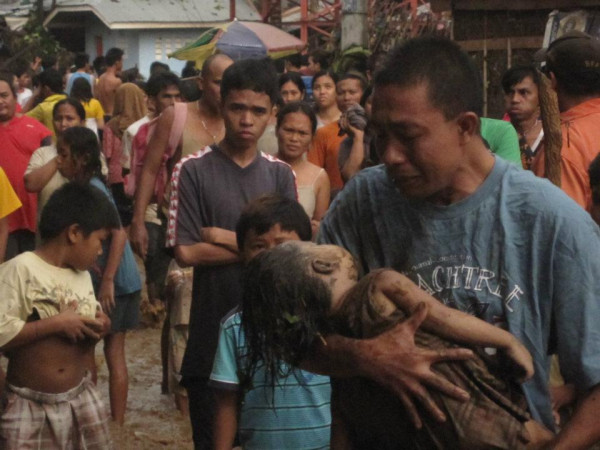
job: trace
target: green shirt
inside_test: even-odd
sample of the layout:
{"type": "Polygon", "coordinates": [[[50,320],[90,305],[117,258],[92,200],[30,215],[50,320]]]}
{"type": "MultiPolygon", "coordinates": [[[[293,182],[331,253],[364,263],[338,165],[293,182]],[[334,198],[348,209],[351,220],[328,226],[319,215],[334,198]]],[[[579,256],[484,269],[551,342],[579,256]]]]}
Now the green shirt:
{"type": "Polygon", "coordinates": [[[522,167],[518,135],[515,129],[511,123],[506,121],[481,117],[481,135],[487,142],[491,151],[502,158],[519,166],[522,167]]]}

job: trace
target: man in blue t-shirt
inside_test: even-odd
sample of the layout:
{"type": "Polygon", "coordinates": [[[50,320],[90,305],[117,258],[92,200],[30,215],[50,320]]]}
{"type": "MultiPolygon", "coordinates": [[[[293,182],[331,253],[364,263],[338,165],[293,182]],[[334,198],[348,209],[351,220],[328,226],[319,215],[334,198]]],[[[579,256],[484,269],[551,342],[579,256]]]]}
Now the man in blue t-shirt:
{"type": "MultiPolygon", "coordinates": [[[[555,186],[496,157],[487,151],[479,133],[482,98],[478,73],[467,54],[449,40],[431,37],[408,41],[395,50],[375,80],[373,120],[384,165],[367,169],[353,179],[332,205],[321,226],[319,241],[344,246],[361,262],[365,271],[388,266],[400,271],[445,304],[473,314],[489,322],[504,327],[520,339],[533,356],[536,375],[522,386],[533,418],[554,429],[548,385],[549,353],[557,352],[566,381],[577,386],[580,401],[571,420],[549,444],[552,448],[586,448],[600,439],[600,431],[595,416],[600,404],[600,338],[596,321],[600,313],[600,231],[587,214],[555,186]]],[[[427,313],[416,313],[411,319],[373,340],[351,340],[336,336],[327,337],[327,345],[316,348],[316,356],[304,366],[332,375],[366,376],[397,392],[417,427],[421,425],[416,406],[417,402],[441,421],[444,416],[427,391],[428,386],[459,398],[465,394],[430,369],[437,361],[469,357],[467,350],[439,353],[418,349],[414,344],[414,333],[427,313]]]]}

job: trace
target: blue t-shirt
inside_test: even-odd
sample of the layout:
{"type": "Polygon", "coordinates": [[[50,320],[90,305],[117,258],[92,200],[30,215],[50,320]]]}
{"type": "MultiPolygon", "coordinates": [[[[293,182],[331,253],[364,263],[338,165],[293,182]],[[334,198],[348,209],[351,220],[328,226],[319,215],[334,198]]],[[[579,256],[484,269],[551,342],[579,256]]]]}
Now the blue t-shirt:
{"type": "Polygon", "coordinates": [[[557,352],[565,380],[584,392],[600,382],[600,335],[597,323],[600,313],[600,230],[587,213],[559,189],[548,182],[497,157],[493,170],[475,193],[451,206],[438,206],[405,198],[389,179],[383,166],[366,169],[351,180],[334,202],[321,225],[319,242],[336,244],[345,247],[361,262],[365,271],[383,267],[391,267],[404,273],[420,286],[445,304],[473,314],[493,324],[506,328],[524,344],[534,357],[535,376],[523,385],[532,416],[552,429],[553,423],[548,387],[549,369],[548,352],[557,352]]]}
{"type": "Polygon", "coordinates": [[[83,72],[75,72],[73,73],[72,73],[67,82],[67,83],[65,91],[70,97],[71,93],[72,87],[75,80],[79,78],[83,78],[87,80],[92,88],[93,88],[93,84],[92,77],[90,74],[83,72]]]}
{"type": "MultiPolygon", "coordinates": [[[[138,268],[129,242],[127,240],[120,263],[114,278],[115,296],[119,296],[129,294],[141,290],[141,282],[138,268]]],[[[103,273],[110,246],[111,240],[110,238],[103,241],[103,251],[97,260],[97,264],[103,273]]],[[[111,194],[103,182],[95,176],[90,181],[91,185],[101,190],[108,197],[109,197],[114,206],[114,201],[111,194]]],[[[96,293],[98,292],[102,278],[96,271],[92,270],[90,272],[96,293]]]]}
{"type": "MultiPolygon", "coordinates": [[[[263,370],[258,370],[252,381],[253,388],[244,395],[239,418],[238,431],[241,444],[244,449],[329,449],[331,416],[330,409],[330,399],[331,391],[329,377],[299,370],[283,379],[279,379],[274,389],[265,385],[263,370]]],[[[218,346],[209,383],[214,388],[229,390],[238,390],[240,381],[238,376],[245,346],[244,334],[240,327],[241,320],[240,313],[235,310],[225,318],[221,325],[218,346]]]]}

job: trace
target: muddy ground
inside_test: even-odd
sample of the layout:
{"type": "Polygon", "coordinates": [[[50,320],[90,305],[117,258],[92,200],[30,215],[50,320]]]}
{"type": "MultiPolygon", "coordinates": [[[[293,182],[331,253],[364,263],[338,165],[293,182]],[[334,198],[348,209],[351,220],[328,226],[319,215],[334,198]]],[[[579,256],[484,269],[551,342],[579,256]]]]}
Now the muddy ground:
{"type": "MultiPolygon", "coordinates": [[[[125,424],[123,428],[111,426],[115,449],[180,449],[184,450],[193,449],[189,420],[181,415],[176,409],[172,396],[161,394],[160,328],[144,328],[127,333],[126,340],[126,355],[129,372],[129,396],[125,424]]],[[[98,366],[98,387],[108,407],[108,374],[102,350],[103,346],[102,342],[96,346],[96,358],[98,366]]]]}

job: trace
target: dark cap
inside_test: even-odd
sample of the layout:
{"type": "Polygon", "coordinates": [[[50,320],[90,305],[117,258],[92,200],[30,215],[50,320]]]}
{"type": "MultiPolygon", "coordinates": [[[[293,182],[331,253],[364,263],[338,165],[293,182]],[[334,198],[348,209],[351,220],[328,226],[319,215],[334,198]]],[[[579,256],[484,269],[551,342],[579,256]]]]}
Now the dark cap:
{"type": "Polygon", "coordinates": [[[546,62],[548,70],[555,72],[559,72],[567,76],[586,76],[595,73],[600,74],[600,40],[580,31],[571,31],[563,35],[551,43],[547,49],[542,49],[535,54],[535,60],[539,62],[546,62]]]}

